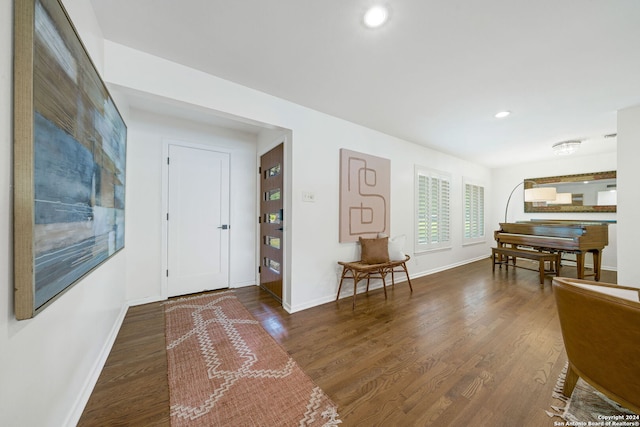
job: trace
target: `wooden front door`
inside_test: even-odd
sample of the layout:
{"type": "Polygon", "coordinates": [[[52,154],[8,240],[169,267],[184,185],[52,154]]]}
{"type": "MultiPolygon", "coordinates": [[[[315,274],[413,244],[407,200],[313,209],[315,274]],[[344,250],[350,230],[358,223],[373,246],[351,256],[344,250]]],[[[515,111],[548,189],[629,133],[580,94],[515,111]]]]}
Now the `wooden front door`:
{"type": "Polygon", "coordinates": [[[261,180],[260,229],[261,238],[260,247],[260,286],[282,302],[283,243],[284,245],[283,234],[284,217],[283,202],[283,143],[261,156],[260,168],[261,180]]]}

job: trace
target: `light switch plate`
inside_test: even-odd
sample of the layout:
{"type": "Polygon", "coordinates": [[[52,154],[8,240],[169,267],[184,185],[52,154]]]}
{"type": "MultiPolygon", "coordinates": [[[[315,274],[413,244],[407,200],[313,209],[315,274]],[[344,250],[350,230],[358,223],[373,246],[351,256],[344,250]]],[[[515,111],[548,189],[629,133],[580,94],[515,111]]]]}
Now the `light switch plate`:
{"type": "Polygon", "coordinates": [[[315,193],[313,192],[307,191],[303,191],[302,194],[302,201],[305,202],[315,202],[315,193]]]}

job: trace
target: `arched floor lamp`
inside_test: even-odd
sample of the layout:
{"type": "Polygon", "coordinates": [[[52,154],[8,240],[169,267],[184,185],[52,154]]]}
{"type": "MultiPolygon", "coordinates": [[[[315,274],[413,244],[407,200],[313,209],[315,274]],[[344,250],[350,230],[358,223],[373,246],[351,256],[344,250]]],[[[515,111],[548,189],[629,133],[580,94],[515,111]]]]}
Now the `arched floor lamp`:
{"type": "MultiPolygon", "coordinates": [[[[524,202],[554,202],[557,197],[556,187],[533,187],[535,188],[525,189],[524,194],[524,202]]],[[[531,183],[537,185],[536,181],[528,180],[523,180],[514,187],[510,194],[506,204],[505,213],[505,217],[504,222],[507,223],[507,216],[509,204],[512,196],[517,188],[525,183],[531,183]]]]}

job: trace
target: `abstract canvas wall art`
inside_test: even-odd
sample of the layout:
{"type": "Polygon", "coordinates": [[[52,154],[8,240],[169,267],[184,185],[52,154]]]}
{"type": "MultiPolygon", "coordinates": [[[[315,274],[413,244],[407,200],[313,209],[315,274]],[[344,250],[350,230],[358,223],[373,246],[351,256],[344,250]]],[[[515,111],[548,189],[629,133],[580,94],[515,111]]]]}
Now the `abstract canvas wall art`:
{"type": "Polygon", "coordinates": [[[389,233],[390,217],[390,161],[391,160],[345,149],[340,149],[340,205],[339,242],[353,242],[358,241],[359,237],[367,238],[376,237],[378,233],[389,233]]]}
{"type": "Polygon", "coordinates": [[[57,0],[27,0],[14,3],[15,22],[14,93],[14,244],[15,292],[14,297],[16,318],[24,319],[32,317],[80,279],[124,247],[126,126],[113,101],[80,40],[62,4],[57,0]]]}

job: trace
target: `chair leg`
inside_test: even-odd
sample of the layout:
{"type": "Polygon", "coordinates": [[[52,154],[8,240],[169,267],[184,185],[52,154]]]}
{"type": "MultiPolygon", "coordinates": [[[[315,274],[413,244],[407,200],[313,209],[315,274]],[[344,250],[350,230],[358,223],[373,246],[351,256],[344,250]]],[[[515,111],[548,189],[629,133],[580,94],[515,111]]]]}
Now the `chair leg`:
{"type": "Polygon", "coordinates": [[[347,267],[343,267],[343,272],[342,272],[338,290],[337,292],[336,301],[339,299],[340,294],[343,281],[347,272],[347,267]]]}
{"type": "Polygon", "coordinates": [[[357,285],[361,278],[360,274],[356,271],[352,270],[353,279],[354,283],[353,300],[352,309],[355,309],[356,301],[357,289],[357,285]]]}
{"type": "Polygon", "coordinates": [[[353,295],[352,310],[356,309],[355,308],[356,303],[357,285],[357,281],[354,276],[354,284],[353,295]]]}
{"type": "Polygon", "coordinates": [[[572,393],[579,378],[578,374],[574,371],[570,363],[567,371],[565,380],[562,393],[565,397],[570,397],[572,393]]]}
{"type": "Polygon", "coordinates": [[[381,268],[380,273],[382,280],[383,288],[385,296],[385,299],[387,299],[386,283],[385,279],[386,273],[383,268],[382,270],[381,268]]]}
{"type": "Polygon", "coordinates": [[[403,262],[402,264],[402,268],[403,268],[406,275],[407,279],[411,292],[413,291],[412,286],[408,272],[406,265],[407,264],[403,262]]]}

